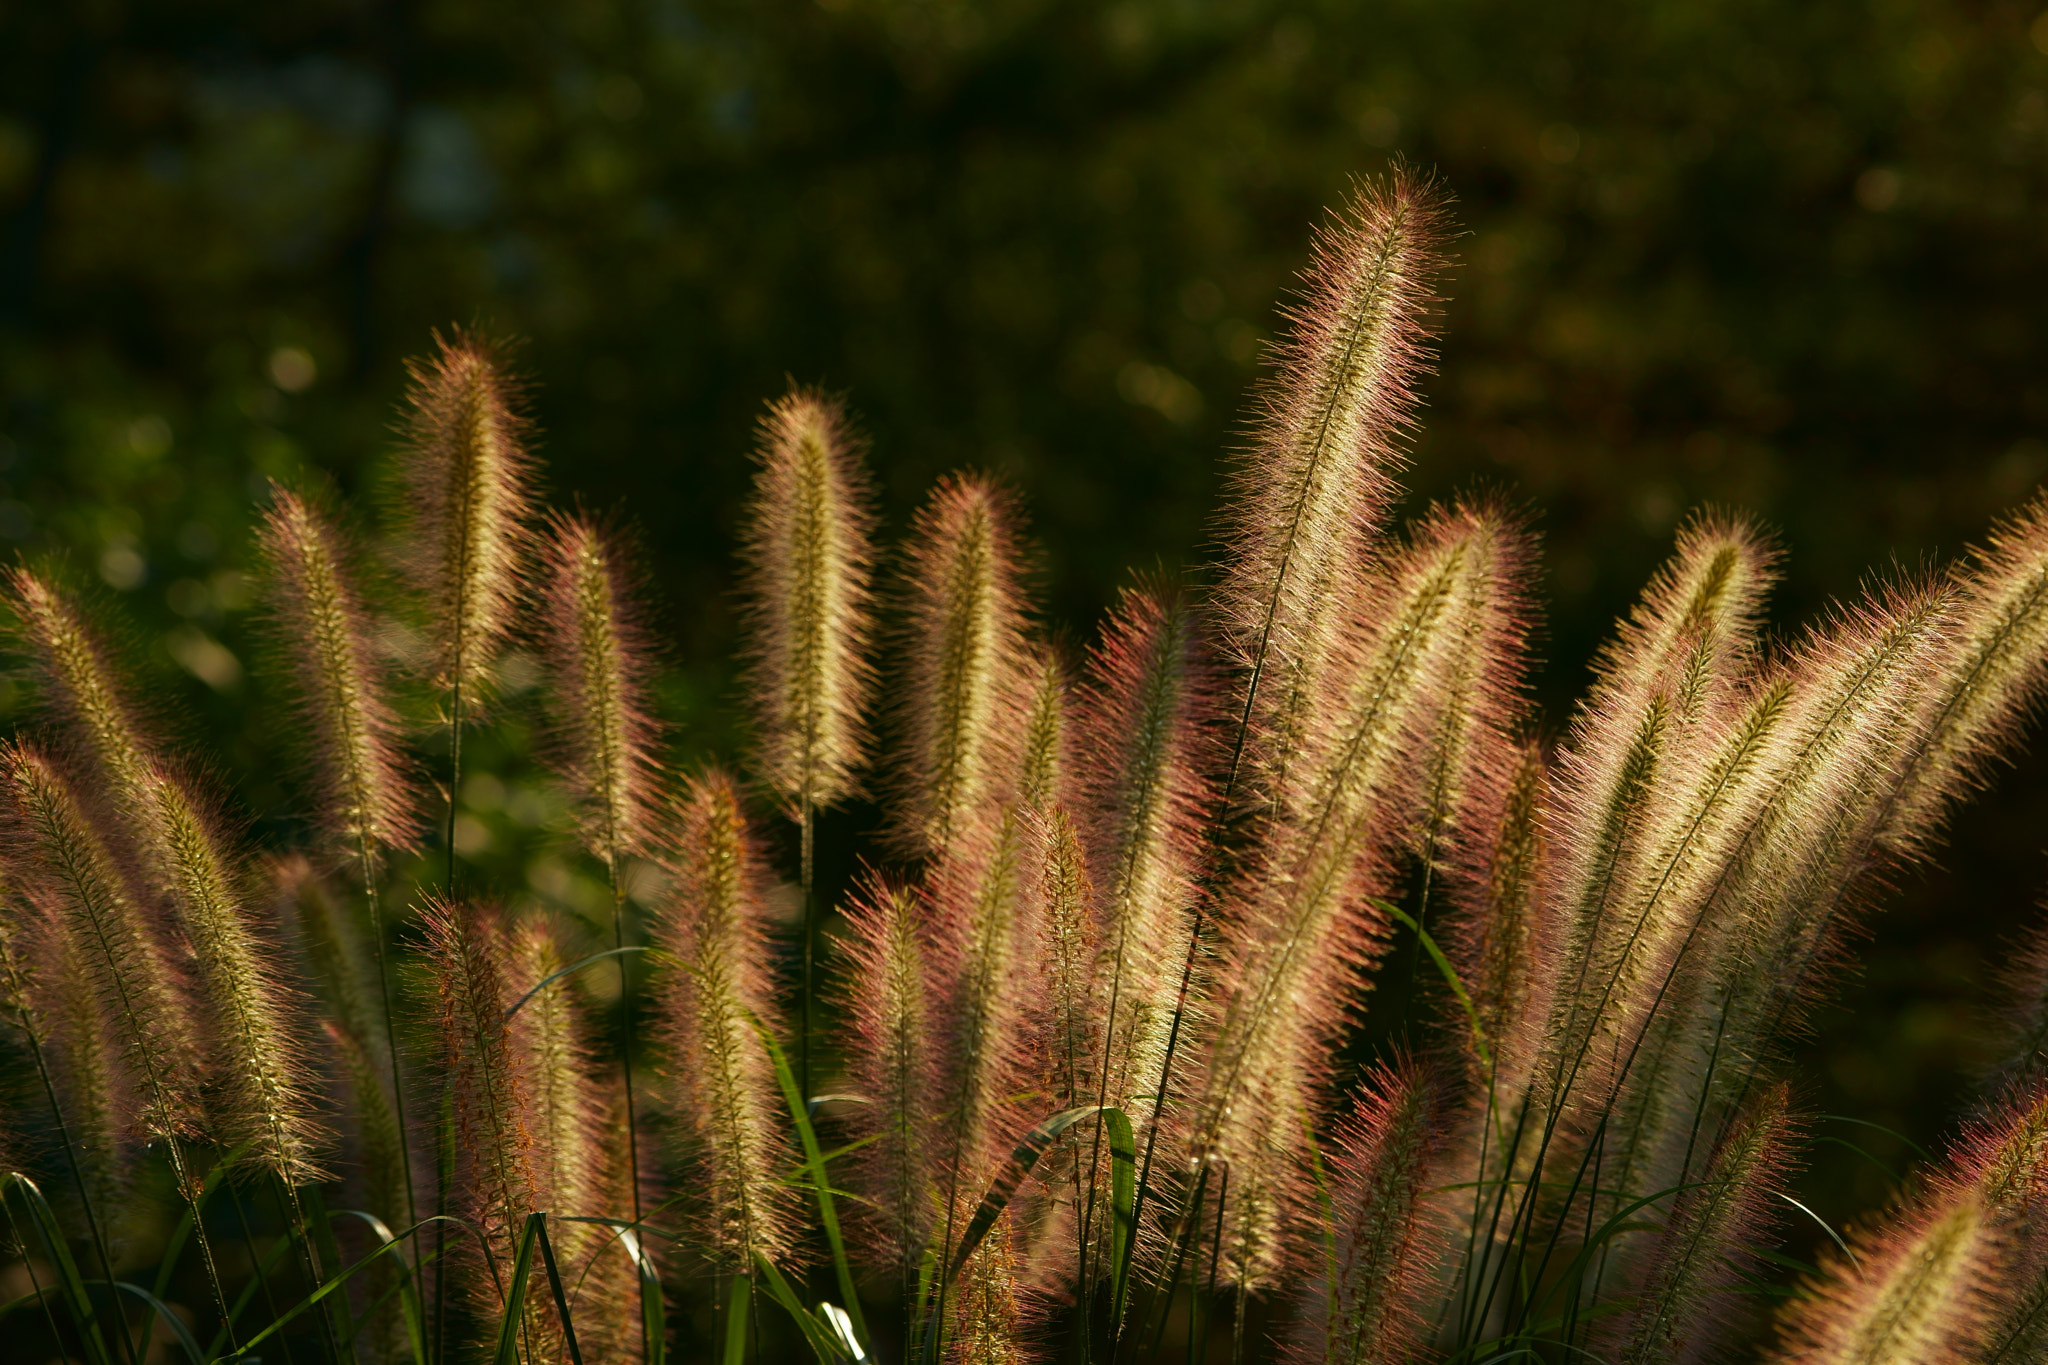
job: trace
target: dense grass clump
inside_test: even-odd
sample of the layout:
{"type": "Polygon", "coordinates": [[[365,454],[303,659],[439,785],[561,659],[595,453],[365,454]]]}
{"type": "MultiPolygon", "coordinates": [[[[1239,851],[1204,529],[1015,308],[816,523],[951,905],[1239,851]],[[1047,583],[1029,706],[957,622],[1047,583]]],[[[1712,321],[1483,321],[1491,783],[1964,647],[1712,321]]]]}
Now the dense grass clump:
{"type": "Polygon", "coordinates": [[[1445,196],[1403,174],[1363,189],[1324,235],[1244,450],[1210,581],[1135,580],[1081,652],[1066,651],[1033,606],[1019,500],[980,474],[943,479],[896,550],[879,547],[862,442],[838,400],[799,388],[767,409],[745,532],[747,767],[678,773],[652,696],[660,665],[625,536],[599,518],[545,507],[516,385],[491,347],[457,332],[414,369],[391,564],[368,560],[318,496],[275,488],[261,539],[273,648],[310,814],[296,849],[252,847],[213,773],[126,679],[119,640],[48,570],[9,573],[12,643],[43,708],[0,754],[0,980],[14,1116],[1,1168],[26,1291],[0,1313],[40,1319],[53,1358],[555,1362],[682,1359],[964,1362],[1278,1358],[1369,1364],[1540,1361],[2035,1362],[2048,1347],[2048,1067],[2042,1045],[2048,934],[2021,956],[2011,1051],[1953,1145],[1766,1316],[1764,1271],[1806,1134],[1785,1044],[1844,964],[1888,874],[1922,852],[2037,702],[2048,657],[2048,505],[2036,500],[1950,569],[1887,580],[1782,643],[1760,634],[1778,551],[1740,516],[1696,515],[1617,634],[1563,737],[1551,740],[1526,697],[1538,546],[1517,513],[1479,498],[1386,526],[1429,345],[1445,196]],[[608,892],[574,918],[501,894],[460,852],[465,738],[500,724],[535,726],[562,797],[562,828],[608,892]],[[1392,945],[1407,938],[1433,972],[1403,1047],[1356,1065],[1360,1007],[1392,945]],[[865,866],[845,886],[819,876],[818,814],[858,797],[884,808],[865,866]]]}

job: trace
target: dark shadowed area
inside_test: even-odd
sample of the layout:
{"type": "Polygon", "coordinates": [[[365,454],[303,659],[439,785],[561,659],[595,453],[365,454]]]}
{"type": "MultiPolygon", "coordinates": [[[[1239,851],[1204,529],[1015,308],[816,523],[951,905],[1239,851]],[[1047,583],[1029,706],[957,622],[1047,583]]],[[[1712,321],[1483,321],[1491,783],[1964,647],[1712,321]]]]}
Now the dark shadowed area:
{"type": "MultiPolygon", "coordinates": [[[[1492,487],[1525,504],[1544,535],[1550,603],[1539,686],[1547,726],[1562,731],[1594,650],[1697,504],[1749,508],[1778,531],[1788,558],[1774,617],[1785,636],[1877,577],[1920,574],[1974,540],[2048,474],[2048,14],[2001,0],[1424,2],[1282,4],[1256,0],[297,0],[17,0],[0,6],[0,553],[61,559],[133,633],[146,685],[221,750],[263,837],[294,819],[249,609],[250,524],[272,481],[333,485],[372,506],[388,465],[405,360],[452,323],[516,339],[551,489],[638,527],[673,668],[663,696],[687,760],[733,755],[731,549],[755,420],[790,377],[845,392],[867,435],[891,535],[941,472],[964,464],[1000,473],[1030,509],[1046,617],[1077,644],[1132,569],[1199,573],[1228,451],[1313,226],[1350,184],[1398,159],[1442,177],[1460,228],[1411,481],[1416,501],[1492,487]]],[[[2048,769],[2029,759],[1960,817],[1937,869],[1907,877],[1807,1050],[1798,1100],[1818,1116],[1807,1186],[1816,1213],[1839,1224],[1878,1206],[1917,1144],[1936,1148],[1965,1104],[2004,949],[2048,885],[2048,769]]],[[[462,837],[508,886],[573,904],[591,888],[531,831],[545,819],[517,730],[474,759],[462,837]]],[[[824,867],[848,871],[860,812],[827,826],[824,867]]]]}

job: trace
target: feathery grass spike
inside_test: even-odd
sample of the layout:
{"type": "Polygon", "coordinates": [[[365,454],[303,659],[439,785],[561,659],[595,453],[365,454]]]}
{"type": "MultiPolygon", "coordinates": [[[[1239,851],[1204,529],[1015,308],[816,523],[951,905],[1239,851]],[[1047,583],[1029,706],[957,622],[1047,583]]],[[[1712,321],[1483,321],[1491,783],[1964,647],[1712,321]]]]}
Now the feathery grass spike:
{"type": "Polygon", "coordinates": [[[1261,395],[1253,432],[1238,462],[1229,525],[1232,564],[1223,589],[1230,634],[1248,669],[1243,715],[1262,735],[1266,763],[1283,770],[1305,739],[1320,676],[1338,645],[1342,622],[1330,606],[1354,596],[1368,538],[1377,531],[1396,492],[1392,477],[1402,461],[1401,437],[1413,419],[1416,384],[1430,364],[1428,316],[1442,237],[1445,193],[1402,168],[1382,182],[1358,184],[1345,211],[1317,235],[1300,302],[1288,314],[1292,327],[1261,395]]]}
{"type": "Polygon", "coordinates": [[[1376,1070],[1358,1107],[1339,1127],[1331,1163],[1335,1176],[1332,1196],[1336,1253],[1333,1279],[1324,1284],[1315,1308],[1325,1345],[1322,1358],[1334,1365],[1373,1365],[1412,1358],[1429,1326],[1420,1308],[1445,1239],[1441,1194],[1433,1192],[1433,1164],[1440,1151],[1446,1097],[1440,1083],[1412,1062],[1376,1070]]]}
{"type": "Polygon", "coordinates": [[[1445,672],[1481,617],[1518,600],[1509,566],[1525,562],[1517,532],[1486,513],[1463,511],[1435,519],[1392,561],[1359,612],[1356,651],[1312,710],[1318,722],[1302,764],[1299,799],[1288,818],[1270,825],[1263,849],[1229,889],[1228,936],[1220,951],[1218,1013],[1194,1116],[1190,1155],[1199,1163],[1228,1166],[1230,1185],[1222,1274],[1253,1289],[1271,1282],[1288,1259],[1282,1236],[1300,1197],[1305,1161],[1299,1124],[1273,1117],[1319,1110],[1334,1038],[1384,943],[1388,925],[1370,898],[1385,887],[1384,859],[1405,841],[1423,799],[1423,770],[1409,760],[1436,728],[1445,672]]]}
{"type": "Polygon", "coordinates": [[[843,405],[815,390],[798,388],[773,405],[761,423],[756,480],[743,541],[749,678],[760,773],[771,789],[793,806],[829,807],[851,791],[867,754],[866,710],[874,683],[867,650],[871,634],[872,515],[867,477],[843,405]]]}
{"type": "Polygon", "coordinates": [[[1017,584],[1017,555],[1008,500],[985,479],[954,476],[942,481],[920,513],[912,533],[907,574],[906,674],[898,722],[903,740],[896,798],[899,833],[908,850],[928,854],[941,853],[987,803],[1006,798],[1016,766],[1023,700],[1022,615],[1017,584]]]}
{"type": "Polygon", "coordinates": [[[276,487],[259,534],[265,570],[264,584],[303,755],[316,785],[316,812],[339,848],[372,875],[382,849],[408,847],[418,831],[418,805],[399,746],[399,723],[389,704],[371,636],[369,618],[352,569],[352,555],[332,521],[302,495],[276,487]]]}
{"type": "Polygon", "coordinates": [[[255,929],[243,871],[233,864],[183,784],[156,766],[144,774],[143,799],[158,826],[158,841],[170,856],[171,897],[193,952],[193,979],[198,989],[213,1075],[209,1103],[215,1135],[228,1148],[248,1146],[251,1160],[274,1171],[290,1187],[323,1178],[317,1155],[325,1135],[314,1116],[314,1085],[295,1031],[297,1001],[287,987],[272,948],[255,929]]]}
{"type": "Polygon", "coordinates": [[[1636,1282],[1616,1296],[1629,1310],[1600,1323],[1593,1349],[1618,1365],[1690,1365],[1711,1357],[1718,1321],[1726,1318],[1729,1297],[1757,1263],[1756,1249],[1768,1245],[1780,1208],[1775,1201],[1785,1177],[1793,1138],[1786,1087],[1780,1083],[1761,1092],[1718,1141],[1698,1182],[1678,1195],[1636,1282]]]}
{"type": "MultiPolygon", "coordinates": [[[[421,924],[435,991],[448,1101],[454,1121],[454,1163],[450,1183],[454,1212],[480,1231],[489,1248],[489,1261],[465,1238],[461,1243],[466,1290],[480,1324],[496,1323],[505,1311],[503,1275],[516,1259],[520,1237],[529,1213],[547,1209],[549,1193],[534,1162],[536,1115],[528,1083],[517,1065],[505,1012],[514,998],[507,976],[509,960],[508,930],[499,911],[434,898],[421,907],[421,924]]],[[[543,1313],[537,1294],[527,1296],[522,1333],[530,1351],[551,1362],[561,1359],[559,1329],[551,1311],[543,1313]]]]}
{"type": "Polygon", "coordinates": [[[791,1251],[793,1198],[783,1174],[793,1163],[781,1096],[759,1027],[777,1028],[780,1017],[766,969],[768,928],[762,898],[762,875],[731,780],[715,772],[692,782],[684,801],[675,860],[676,883],[664,916],[677,962],[665,975],[658,1007],[666,1039],[673,1110],[686,1126],[700,1242],[724,1274],[748,1274],[759,1255],[777,1263],[791,1251]]]}
{"type": "Polygon", "coordinates": [[[916,898],[906,888],[873,879],[855,894],[843,943],[847,961],[841,1048],[848,1060],[851,1077],[868,1103],[858,1106],[850,1122],[863,1147],[857,1152],[851,1178],[863,1199],[853,1210],[875,1264],[906,1279],[913,1276],[930,1239],[936,1198],[931,1177],[931,1120],[937,1109],[928,951],[916,898]]]}
{"type": "Polygon", "coordinates": [[[406,563],[428,622],[434,680],[448,694],[454,716],[471,715],[490,693],[498,653],[514,624],[525,557],[523,533],[531,512],[533,463],[525,448],[527,424],[519,409],[517,391],[493,349],[477,337],[460,331],[438,340],[434,357],[409,363],[407,457],[401,468],[401,505],[406,563]]]}
{"type": "Polygon", "coordinates": [[[587,517],[558,514],[551,518],[541,573],[547,644],[545,655],[553,680],[552,723],[559,733],[557,759],[575,794],[585,843],[617,877],[625,855],[644,846],[654,817],[659,769],[654,750],[659,735],[650,714],[646,689],[651,675],[644,635],[627,585],[625,561],[616,542],[587,517]]]}

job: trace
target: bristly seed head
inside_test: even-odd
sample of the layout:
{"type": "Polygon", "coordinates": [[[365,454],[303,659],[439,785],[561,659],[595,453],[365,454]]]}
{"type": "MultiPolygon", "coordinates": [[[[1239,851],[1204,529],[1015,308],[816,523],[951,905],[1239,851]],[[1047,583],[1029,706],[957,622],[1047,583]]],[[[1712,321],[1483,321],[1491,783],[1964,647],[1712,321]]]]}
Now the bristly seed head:
{"type": "Polygon", "coordinates": [[[952,475],[938,486],[913,527],[905,576],[906,620],[903,653],[907,661],[896,722],[901,736],[895,805],[898,839],[908,852],[939,854],[991,803],[1007,799],[1014,791],[1027,697],[1017,553],[1009,500],[985,479],[952,475]]]}
{"type": "Polygon", "coordinates": [[[408,847],[419,829],[418,798],[410,784],[399,744],[399,723],[388,702],[350,552],[334,522],[304,496],[276,486],[259,534],[276,653],[283,664],[301,748],[314,780],[316,813],[340,852],[361,864],[364,875],[373,874],[382,849],[408,847]]]}
{"type": "Polygon", "coordinates": [[[761,423],[757,473],[742,544],[749,690],[760,774],[770,788],[792,806],[830,806],[851,793],[868,753],[865,714],[873,689],[870,643],[873,515],[861,451],[842,404],[818,391],[798,388],[773,405],[761,423]]]}
{"type": "Polygon", "coordinates": [[[585,845],[618,876],[622,858],[647,846],[656,812],[661,769],[654,752],[660,734],[651,716],[647,693],[652,673],[645,633],[626,580],[626,562],[615,541],[586,516],[558,514],[551,518],[543,557],[544,657],[552,679],[555,759],[575,795],[585,845]]]}
{"type": "Polygon", "coordinates": [[[411,361],[406,460],[402,467],[399,506],[405,560],[428,624],[434,681],[465,711],[480,705],[490,694],[498,654],[513,625],[525,562],[523,538],[531,513],[533,462],[525,448],[529,430],[518,404],[518,391],[492,345],[459,330],[446,339],[436,335],[438,351],[431,359],[411,361]]]}

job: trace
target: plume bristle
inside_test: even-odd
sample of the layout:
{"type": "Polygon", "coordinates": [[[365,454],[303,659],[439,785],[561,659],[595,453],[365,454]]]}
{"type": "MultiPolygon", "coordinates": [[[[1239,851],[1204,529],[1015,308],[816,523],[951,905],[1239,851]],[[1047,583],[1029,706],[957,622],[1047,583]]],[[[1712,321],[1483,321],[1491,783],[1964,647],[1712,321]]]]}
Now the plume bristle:
{"type": "Polygon", "coordinates": [[[875,878],[857,890],[847,914],[843,945],[848,967],[840,1017],[845,1021],[841,1044],[853,1082],[869,1103],[856,1107],[848,1125],[861,1146],[850,1178],[864,1197],[849,1214],[865,1234],[869,1256],[877,1265],[907,1278],[913,1275],[931,1236],[935,1204],[929,1164],[937,1079],[930,1044],[933,1007],[930,995],[928,953],[919,908],[911,891],[875,878]]]}
{"type": "Polygon", "coordinates": [[[498,653],[510,633],[521,592],[524,532],[531,515],[533,462],[525,448],[529,427],[519,408],[519,395],[494,348],[479,338],[459,330],[444,338],[437,334],[435,356],[408,362],[407,458],[402,467],[400,511],[405,561],[428,625],[433,680],[458,708],[472,712],[489,697],[498,653]]]}
{"type": "Polygon", "coordinates": [[[1398,169],[1384,181],[1357,184],[1345,209],[1318,235],[1274,370],[1258,397],[1258,415],[1234,478],[1234,503],[1227,520],[1231,561],[1223,592],[1230,637],[1246,669],[1245,713],[1260,737],[1262,757],[1271,772],[1283,772],[1305,740],[1322,674],[1339,646],[1343,624],[1330,605],[1354,597],[1366,544],[1377,531],[1396,492],[1393,476],[1403,460],[1401,440],[1413,419],[1417,382],[1429,369],[1434,276],[1439,268],[1446,194],[1434,182],[1398,169]]]}
{"type": "Polygon", "coordinates": [[[853,792],[868,749],[865,714],[874,683],[867,651],[871,635],[872,495],[844,406],[818,391],[798,388],[771,406],[761,423],[755,484],[742,543],[749,693],[754,713],[756,764],[767,785],[792,806],[829,806],[853,792]]]}
{"type": "Polygon", "coordinates": [[[988,480],[955,475],[942,481],[918,516],[911,537],[904,590],[907,620],[902,652],[906,665],[897,719],[900,741],[895,821],[898,842],[910,853],[937,855],[986,807],[1013,795],[1026,698],[1022,605],[1017,584],[1017,552],[1009,500],[988,480]]]}
{"type": "Polygon", "coordinates": [[[259,530],[265,592],[301,752],[314,784],[314,811],[339,851],[373,871],[383,848],[409,848],[420,827],[419,803],[399,747],[399,723],[385,696],[385,684],[354,568],[354,554],[332,520],[304,496],[273,485],[272,503],[259,530]]]}
{"type": "Polygon", "coordinates": [[[660,735],[652,719],[647,693],[652,673],[644,631],[626,577],[625,561],[614,540],[587,517],[557,514],[550,519],[544,551],[540,597],[545,607],[545,656],[554,686],[550,721],[557,733],[554,757],[575,796],[585,845],[617,875],[623,858],[646,847],[656,810],[660,768],[654,752],[660,735]]]}
{"type": "Polygon", "coordinates": [[[658,1009],[667,1044],[673,1112],[683,1126],[693,1162],[701,1243],[721,1270],[750,1274],[757,1255],[780,1261],[792,1249],[792,1198],[782,1176],[792,1160],[780,1092],[758,1027],[777,1028],[781,1019],[766,968],[768,926],[761,894],[763,877],[732,783],[714,772],[690,783],[680,816],[671,899],[662,916],[677,963],[664,977],[658,1009]]]}

